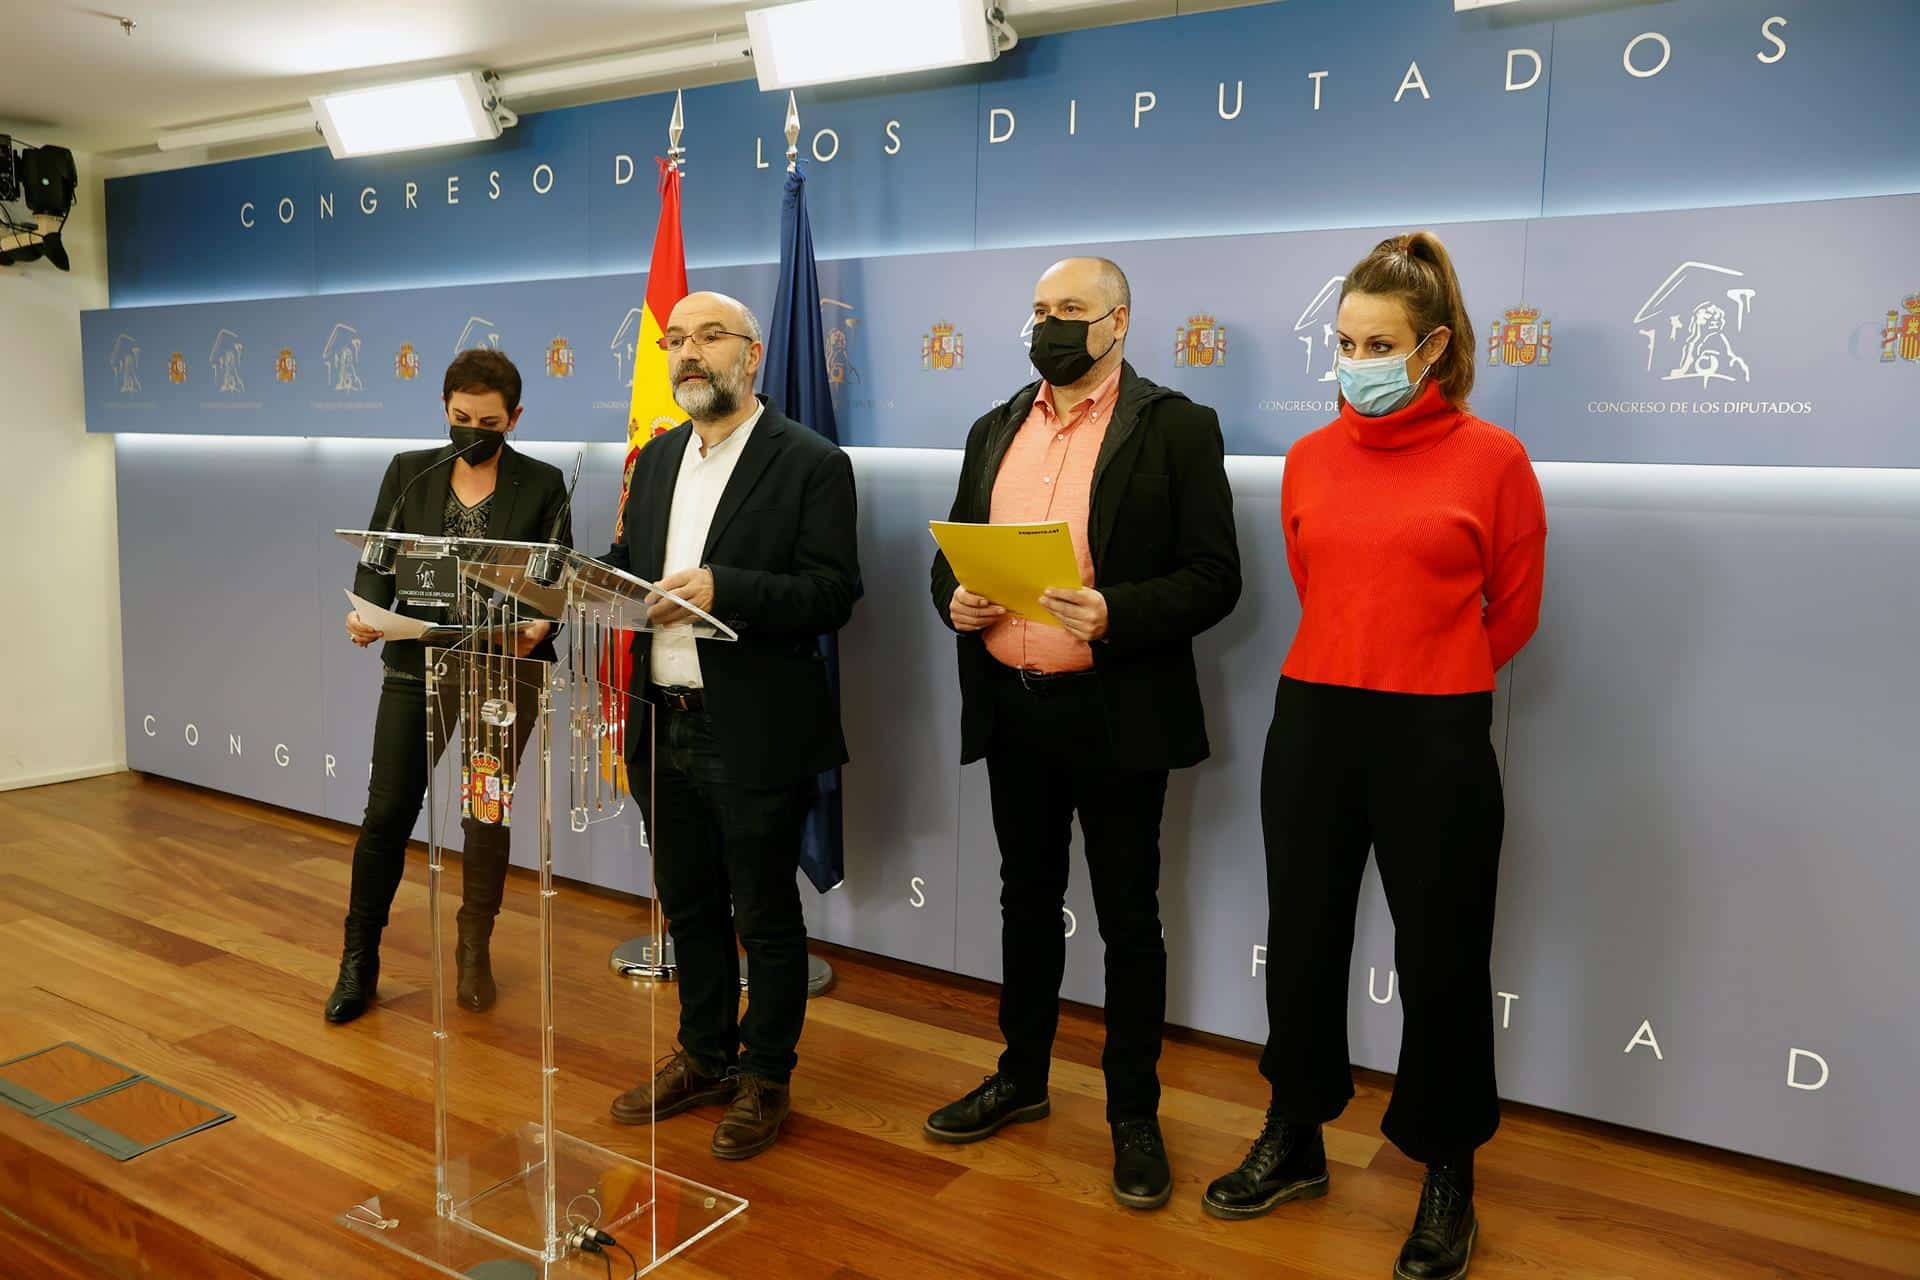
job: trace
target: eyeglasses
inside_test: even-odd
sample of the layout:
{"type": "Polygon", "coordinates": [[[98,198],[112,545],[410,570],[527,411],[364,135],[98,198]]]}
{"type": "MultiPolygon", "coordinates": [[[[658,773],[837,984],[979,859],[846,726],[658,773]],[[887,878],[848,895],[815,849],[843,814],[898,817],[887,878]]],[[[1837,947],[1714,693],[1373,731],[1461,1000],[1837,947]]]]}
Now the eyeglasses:
{"type": "Polygon", "coordinates": [[[678,353],[685,347],[690,345],[697,349],[704,349],[713,345],[723,338],[738,338],[749,343],[755,340],[749,335],[727,331],[717,325],[709,325],[689,335],[670,331],[658,341],[659,348],[669,353],[678,353]]]}

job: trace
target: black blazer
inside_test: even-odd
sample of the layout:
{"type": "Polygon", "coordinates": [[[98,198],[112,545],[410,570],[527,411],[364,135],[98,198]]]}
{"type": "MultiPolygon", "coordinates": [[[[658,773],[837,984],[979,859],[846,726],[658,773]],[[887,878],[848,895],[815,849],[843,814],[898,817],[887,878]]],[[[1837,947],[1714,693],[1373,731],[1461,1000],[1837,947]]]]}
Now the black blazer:
{"type": "MultiPolygon", "coordinates": [[[[560,469],[522,454],[503,442],[500,452],[499,472],[489,514],[487,538],[541,543],[549,540],[557,516],[561,516],[559,535],[553,540],[572,548],[571,512],[566,512],[566,484],[560,469]]],[[[444,534],[444,513],[455,463],[437,466],[408,491],[393,526],[401,532],[423,535],[444,534]]],[[[456,447],[450,443],[441,447],[397,454],[387,467],[368,529],[382,530],[396,496],[428,467],[451,456],[456,447]]],[[[413,617],[407,606],[395,604],[395,578],[361,567],[356,570],[353,593],[373,603],[413,617]]],[[[417,676],[424,672],[424,644],[419,641],[386,641],[381,656],[385,666],[417,676]]],[[[530,659],[555,660],[554,633],[528,654],[530,659]]]]}
{"type": "MultiPolygon", "coordinates": [[[[1148,771],[1192,766],[1210,754],[1191,640],[1229,615],[1241,592],[1239,556],[1221,433],[1215,411],[1143,378],[1123,363],[1118,400],[1095,466],[1088,534],[1097,588],[1108,602],[1109,631],[1092,649],[1115,764],[1125,771],[1148,771]]],[[[975,422],[968,436],[959,486],[949,520],[988,522],[997,473],[1042,384],[1036,381],[975,422]]],[[[992,739],[994,659],[979,631],[956,636],[962,696],[962,764],[983,758],[992,739]]],[[[949,606],[958,582],[943,553],[935,553],[930,594],[941,621],[952,627],[949,606]]]]}
{"type": "MultiPolygon", "coordinates": [[[[848,761],[839,710],[816,639],[845,625],[862,590],[856,547],[856,495],[850,460],[838,445],[768,407],[753,428],[715,510],[702,559],[716,583],[712,613],[738,633],[738,641],[698,643],[705,702],[729,780],[743,786],[773,787],[793,784],[848,761]]],[[[671,506],[684,454],[693,438],[692,423],[684,423],[643,447],[636,460],[622,522],[622,537],[608,551],[605,562],[653,582],[662,575],[671,506]]],[[[648,687],[652,635],[642,632],[634,637],[632,689],[638,697],[648,687]]],[[[644,761],[645,734],[629,733],[628,758],[644,761]]]]}

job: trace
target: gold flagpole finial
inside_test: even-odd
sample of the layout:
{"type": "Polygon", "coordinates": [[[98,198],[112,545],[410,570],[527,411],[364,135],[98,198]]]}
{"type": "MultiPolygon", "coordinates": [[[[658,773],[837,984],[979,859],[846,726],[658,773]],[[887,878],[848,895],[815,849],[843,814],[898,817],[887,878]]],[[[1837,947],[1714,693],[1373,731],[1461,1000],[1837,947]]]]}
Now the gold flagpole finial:
{"type": "Polygon", "coordinates": [[[787,141],[787,171],[792,172],[797,169],[798,147],[798,140],[800,132],[800,122],[794,93],[790,89],[785,128],[785,134],[787,141]]]}
{"type": "Polygon", "coordinates": [[[668,157],[669,167],[676,171],[682,170],[684,166],[685,149],[680,146],[680,140],[684,130],[683,93],[676,91],[676,99],[668,131],[669,141],[668,157]]]}

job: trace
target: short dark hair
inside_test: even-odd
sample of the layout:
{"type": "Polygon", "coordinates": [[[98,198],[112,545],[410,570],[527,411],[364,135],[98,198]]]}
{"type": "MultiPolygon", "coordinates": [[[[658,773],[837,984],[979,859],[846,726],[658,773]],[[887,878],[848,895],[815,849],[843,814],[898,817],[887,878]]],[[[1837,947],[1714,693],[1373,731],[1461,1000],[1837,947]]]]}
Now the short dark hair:
{"type": "Polygon", "coordinates": [[[507,356],[497,350],[484,348],[474,348],[460,352],[447,368],[443,381],[443,402],[457,391],[477,394],[492,391],[500,394],[509,414],[519,407],[522,391],[522,378],[517,368],[507,356]]]}

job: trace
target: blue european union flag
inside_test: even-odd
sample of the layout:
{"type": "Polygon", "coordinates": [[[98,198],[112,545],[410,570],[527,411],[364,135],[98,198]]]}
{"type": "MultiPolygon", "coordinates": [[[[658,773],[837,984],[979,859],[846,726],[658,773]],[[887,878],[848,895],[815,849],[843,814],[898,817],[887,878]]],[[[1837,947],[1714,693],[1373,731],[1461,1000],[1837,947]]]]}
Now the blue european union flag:
{"type": "MultiPolygon", "coordinates": [[[[781,264],[775,305],[770,324],[762,384],[769,403],[790,418],[838,443],[821,314],[821,301],[812,236],[805,201],[805,176],[797,166],[787,175],[783,199],[781,264]]],[[[807,818],[800,863],[816,889],[825,894],[844,879],[844,849],[841,769],[837,768],[819,775],[817,799],[807,818]]],[[[840,696],[836,638],[829,635],[818,639],[836,704],[840,696]]]]}

